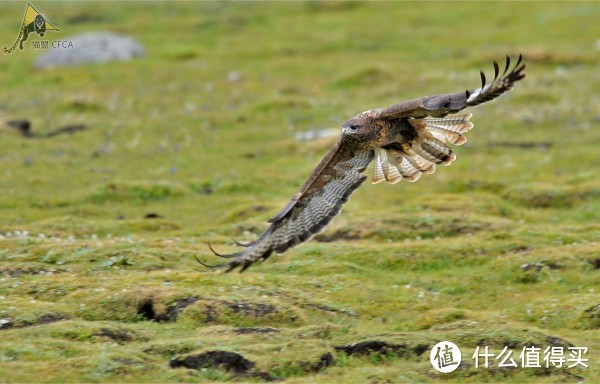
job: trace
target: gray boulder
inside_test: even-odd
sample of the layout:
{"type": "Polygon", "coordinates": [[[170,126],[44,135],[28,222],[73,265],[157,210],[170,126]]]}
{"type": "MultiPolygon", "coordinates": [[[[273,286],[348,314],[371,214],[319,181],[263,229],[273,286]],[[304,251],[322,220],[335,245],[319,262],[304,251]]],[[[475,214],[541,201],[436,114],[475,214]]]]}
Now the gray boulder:
{"type": "Polygon", "coordinates": [[[82,34],[67,38],[63,42],[63,46],[66,42],[67,47],[56,48],[52,48],[46,53],[37,59],[34,66],[40,68],[58,67],[79,65],[89,63],[101,63],[115,61],[125,61],[145,55],[145,51],[143,47],[140,43],[129,37],[111,32],[93,32],[82,34]]]}

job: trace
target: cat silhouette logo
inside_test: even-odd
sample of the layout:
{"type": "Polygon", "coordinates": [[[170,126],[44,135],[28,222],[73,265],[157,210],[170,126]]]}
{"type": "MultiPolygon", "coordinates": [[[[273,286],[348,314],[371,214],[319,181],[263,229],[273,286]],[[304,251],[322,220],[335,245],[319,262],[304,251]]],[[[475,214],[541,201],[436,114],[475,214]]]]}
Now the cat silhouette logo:
{"type": "MultiPolygon", "coordinates": [[[[18,45],[20,50],[24,50],[23,44],[33,32],[43,38],[47,31],[61,31],[57,27],[52,24],[31,5],[31,3],[28,3],[20,30],[16,40],[11,47],[3,46],[1,51],[5,54],[11,54],[16,48],[18,45]]],[[[36,47],[36,45],[32,41],[32,46],[36,47]]],[[[47,48],[47,41],[45,45],[47,48]]]]}

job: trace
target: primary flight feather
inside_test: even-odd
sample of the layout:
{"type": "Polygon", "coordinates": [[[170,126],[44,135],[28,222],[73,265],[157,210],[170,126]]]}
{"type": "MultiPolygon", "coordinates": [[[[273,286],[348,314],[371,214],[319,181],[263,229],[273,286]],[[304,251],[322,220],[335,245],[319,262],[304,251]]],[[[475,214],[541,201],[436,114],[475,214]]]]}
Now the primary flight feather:
{"type": "Polygon", "coordinates": [[[337,142],[318,165],[310,177],[281,211],[271,219],[269,228],[254,242],[247,244],[235,243],[245,248],[241,252],[227,255],[221,255],[212,250],[218,256],[232,260],[216,267],[225,267],[227,272],[239,267],[241,273],[257,261],[269,259],[273,252],[282,253],[290,248],[308,240],[325,228],[340,211],[351,195],[367,178],[362,172],[374,161],[373,184],[385,181],[394,184],[403,179],[414,182],[424,173],[434,173],[436,165],[449,165],[456,157],[445,141],[459,146],[467,140],[463,135],[472,128],[471,113],[446,117],[467,108],[495,99],[511,89],[515,82],[525,78],[522,55],[510,71],[510,59],[507,55],[505,68],[501,76],[499,65],[494,61],[495,76],[491,83],[487,84],[485,74],[481,72],[482,87],[457,93],[426,96],[399,103],[387,108],[381,108],[363,112],[343,124],[341,134],[337,142]]]}

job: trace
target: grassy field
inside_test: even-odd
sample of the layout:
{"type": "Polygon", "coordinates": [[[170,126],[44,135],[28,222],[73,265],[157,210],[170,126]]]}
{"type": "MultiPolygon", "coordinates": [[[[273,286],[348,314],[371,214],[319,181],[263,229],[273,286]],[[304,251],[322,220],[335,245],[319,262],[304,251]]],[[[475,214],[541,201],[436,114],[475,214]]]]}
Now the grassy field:
{"type": "MultiPolygon", "coordinates": [[[[198,382],[283,380],[290,383],[498,382],[594,382],[600,379],[600,81],[599,2],[421,3],[363,2],[251,3],[38,2],[34,5],[63,31],[46,34],[50,40],[66,40],[77,33],[110,30],[136,37],[147,49],[147,57],[128,62],[42,70],[31,67],[39,53],[28,49],[0,58],[0,119],[31,119],[36,137],[26,138],[3,126],[0,134],[0,382],[198,382]],[[468,144],[456,149],[458,160],[415,183],[363,185],[335,222],[314,240],[239,274],[210,271],[198,265],[193,257],[215,262],[205,243],[212,242],[219,251],[232,250],[230,237],[250,241],[267,227],[266,220],[278,212],[313,170],[335,138],[299,142],[297,133],[334,128],[361,111],[432,93],[455,92],[479,86],[479,70],[492,71],[491,61],[522,52],[527,60],[527,78],[509,95],[475,110],[468,144]],[[472,355],[478,345],[499,353],[507,345],[518,363],[522,347],[588,347],[589,368],[529,368],[475,367],[472,355]],[[451,374],[438,374],[428,361],[431,348],[440,340],[452,341],[462,348],[463,364],[451,374]],[[83,123],[90,129],[70,135],[44,137],[55,128],[83,123]],[[187,356],[197,356],[200,368],[172,368],[187,356]]],[[[0,45],[13,44],[25,2],[0,4],[0,45]]]]}

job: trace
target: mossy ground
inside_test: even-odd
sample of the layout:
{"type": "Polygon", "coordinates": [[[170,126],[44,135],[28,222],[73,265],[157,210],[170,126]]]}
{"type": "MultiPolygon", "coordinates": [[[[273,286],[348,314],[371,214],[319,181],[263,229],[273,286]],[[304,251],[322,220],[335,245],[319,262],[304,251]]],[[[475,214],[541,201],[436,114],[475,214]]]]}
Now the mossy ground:
{"type": "MultiPolygon", "coordinates": [[[[358,2],[258,3],[78,3],[42,2],[38,8],[63,31],[46,37],[67,40],[70,35],[91,30],[113,30],[137,37],[145,46],[148,57],[129,62],[45,70],[31,68],[37,53],[29,49],[0,59],[0,113],[4,119],[29,118],[39,136],[63,125],[86,124],[90,129],[67,136],[24,138],[4,127],[0,132],[0,316],[6,329],[0,329],[0,382],[100,382],[261,380],[218,369],[192,370],[168,367],[172,358],[214,350],[233,351],[256,363],[256,369],[290,382],[343,382],[504,381],[508,382],[595,381],[600,377],[600,171],[598,157],[600,142],[599,3],[362,3],[358,2]],[[304,181],[332,142],[327,139],[299,143],[295,133],[335,127],[358,112],[424,94],[457,91],[479,85],[478,69],[491,70],[491,62],[509,54],[523,53],[527,60],[527,77],[511,94],[475,110],[473,130],[454,164],[411,184],[362,186],[335,222],[320,237],[242,273],[221,274],[199,267],[193,256],[213,262],[206,242],[226,250],[230,235],[242,241],[254,238],[304,181]],[[517,353],[524,345],[563,345],[588,346],[589,369],[475,369],[471,357],[477,345],[487,345],[498,353],[507,344],[517,353]],[[450,375],[437,374],[429,364],[429,349],[439,340],[451,340],[463,348],[464,367],[450,375]],[[358,356],[336,352],[333,346],[376,339],[403,346],[404,353],[358,356]],[[317,370],[314,362],[327,351],[334,355],[333,365],[317,370]]],[[[0,35],[6,45],[15,38],[24,2],[0,5],[0,35]]]]}

